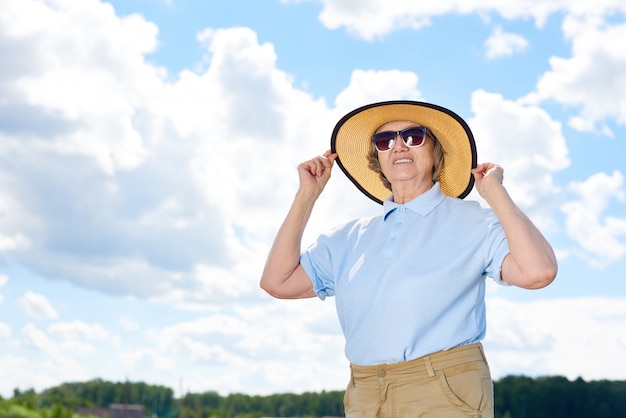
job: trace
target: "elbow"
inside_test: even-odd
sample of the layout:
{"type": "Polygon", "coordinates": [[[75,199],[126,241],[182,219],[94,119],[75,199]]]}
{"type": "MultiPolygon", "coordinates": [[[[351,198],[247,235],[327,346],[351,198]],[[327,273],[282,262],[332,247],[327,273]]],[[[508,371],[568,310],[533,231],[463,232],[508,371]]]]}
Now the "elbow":
{"type": "Polygon", "coordinates": [[[551,284],[557,276],[558,268],[556,257],[552,256],[515,258],[510,254],[504,260],[502,275],[502,279],[509,284],[522,288],[532,290],[541,289],[551,284]]]}
{"type": "Polygon", "coordinates": [[[273,297],[277,299],[292,299],[295,297],[286,293],[282,292],[280,288],[269,287],[261,285],[261,289],[262,289],[268,294],[273,297]]]}
{"type": "Polygon", "coordinates": [[[269,280],[266,279],[265,280],[263,276],[260,281],[260,288],[266,292],[266,293],[275,298],[280,299],[285,299],[286,297],[281,291],[281,286],[278,286],[274,284],[269,280]]]}
{"type": "Polygon", "coordinates": [[[270,295],[276,297],[275,292],[276,294],[276,290],[274,285],[273,287],[268,280],[267,280],[264,275],[261,279],[259,284],[261,289],[263,290],[270,295]]]}
{"type": "Polygon", "coordinates": [[[544,268],[536,270],[535,272],[529,273],[526,277],[525,283],[522,287],[531,290],[536,290],[544,288],[551,284],[555,279],[557,275],[558,269],[557,265],[555,264],[553,265],[545,266],[544,268]]]}

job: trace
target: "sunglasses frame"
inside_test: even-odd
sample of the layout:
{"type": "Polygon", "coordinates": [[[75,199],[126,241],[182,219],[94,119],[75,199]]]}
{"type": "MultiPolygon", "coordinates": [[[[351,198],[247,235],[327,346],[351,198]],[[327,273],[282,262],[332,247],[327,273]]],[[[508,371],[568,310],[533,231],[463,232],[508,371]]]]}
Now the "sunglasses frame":
{"type": "Polygon", "coordinates": [[[413,148],[421,147],[425,142],[428,128],[420,126],[414,126],[398,131],[384,131],[373,134],[371,139],[375,147],[378,152],[387,152],[392,150],[399,135],[402,139],[403,143],[408,147],[413,148]],[[408,138],[413,135],[406,135],[408,131],[417,130],[422,132],[422,136],[421,141],[418,145],[414,145],[407,143],[408,138]],[[378,144],[380,142],[385,142],[386,140],[390,145],[388,149],[384,150],[379,149],[378,144]],[[380,139],[376,140],[377,136],[382,134],[393,134],[393,138],[389,139],[380,139]]]}

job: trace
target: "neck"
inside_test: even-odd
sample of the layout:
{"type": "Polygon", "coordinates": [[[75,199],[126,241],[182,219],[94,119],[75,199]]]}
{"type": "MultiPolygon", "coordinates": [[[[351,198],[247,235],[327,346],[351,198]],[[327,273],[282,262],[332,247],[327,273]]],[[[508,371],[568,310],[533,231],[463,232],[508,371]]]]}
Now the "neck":
{"type": "Polygon", "coordinates": [[[403,204],[421,195],[432,188],[435,182],[430,182],[411,183],[401,182],[397,182],[396,184],[392,184],[392,189],[394,203],[403,204]]]}

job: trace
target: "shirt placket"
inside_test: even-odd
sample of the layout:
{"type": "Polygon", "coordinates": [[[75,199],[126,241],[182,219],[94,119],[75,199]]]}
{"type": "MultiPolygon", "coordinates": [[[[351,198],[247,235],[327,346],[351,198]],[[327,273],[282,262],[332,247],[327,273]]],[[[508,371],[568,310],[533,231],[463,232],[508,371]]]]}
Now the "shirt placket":
{"type": "Polygon", "coordinates": [[[385,222],[389,222],[389,231],[387,237],[385,248],[383,252],[383,257],[392,257],[398,252],[399,235],[403,228],[403,224],[405,223],[407,212],[407,208],[403,206],[400,206],[390,214],[385,222]]]}

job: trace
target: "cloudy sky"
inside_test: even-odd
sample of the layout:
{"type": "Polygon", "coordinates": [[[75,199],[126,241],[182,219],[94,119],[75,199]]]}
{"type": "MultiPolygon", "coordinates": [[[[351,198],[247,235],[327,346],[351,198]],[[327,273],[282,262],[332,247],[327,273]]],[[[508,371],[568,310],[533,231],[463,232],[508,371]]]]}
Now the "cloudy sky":
{"type": "MultiPolygon", "coordinates": [[[[94,379],[142,381],[170,386],[176,393],[209,391],[256,394],[344,389],[349,372],[332,300],[277,301],[262,292],[257,284],[268,249],[297,189],[297,163],[326,151],[335,122],[351,109],[376,100],[403,99],[428,101],[450,108],[466,119],[476,136],[479,161],[499,162],[505,169],[505,187],[551,241],[559,257],[560,274],[552,286],[535,292],[489,284],[486,349],[495,379],[511,374],[566,376],[571,379],[626,379],[626,152],[626,4],[621,0],[563,0],[540,3],[532,0],[358,1],[334,0],[2,0],[0,26],[0,395],[11,396],[14,388],[40,390],[64,382],[94,379]]],[[[379,214],[380,208],[351,186],[337,167],[305,233],[305,244],[336,223],[358,216],[379,214]]]]}

